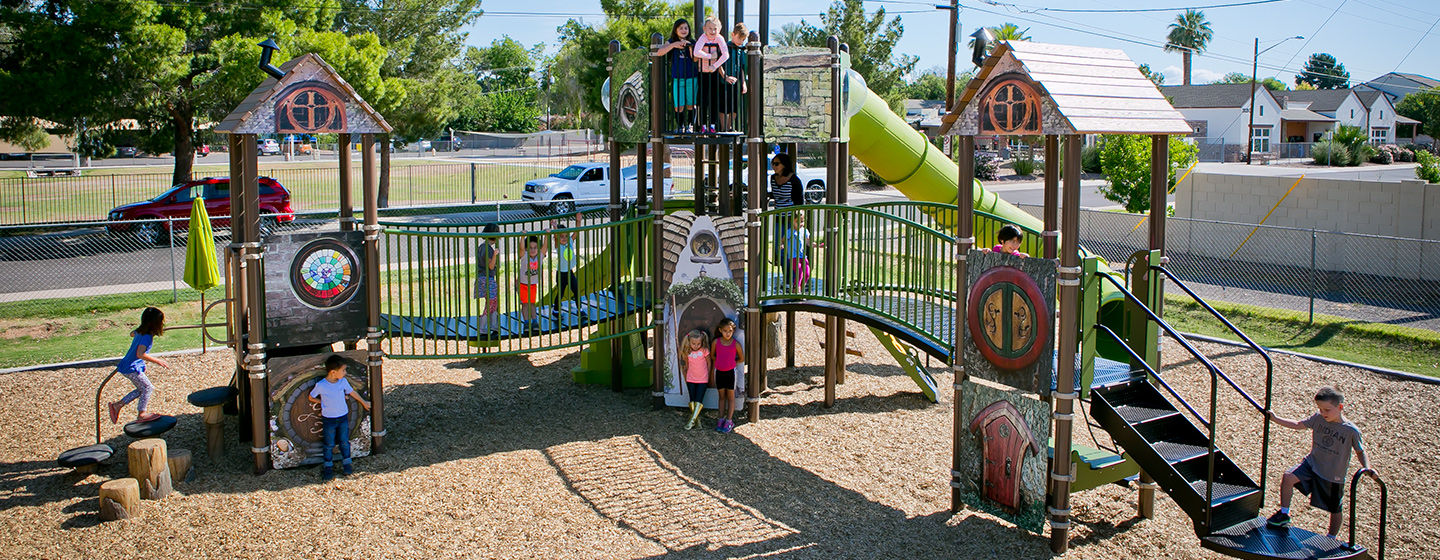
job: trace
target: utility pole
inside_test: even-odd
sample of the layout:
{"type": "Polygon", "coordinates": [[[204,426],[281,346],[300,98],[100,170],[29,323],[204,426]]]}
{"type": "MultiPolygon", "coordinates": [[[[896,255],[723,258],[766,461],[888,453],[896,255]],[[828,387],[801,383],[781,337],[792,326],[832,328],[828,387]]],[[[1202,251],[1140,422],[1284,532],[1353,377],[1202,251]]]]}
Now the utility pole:
{"type": "Polygon", "coordinates": [[[957,72],[956,61],[958,50],[959,24],[959,8],[958,0],[951,0],[951,5],[936,5],[936,10],[948,10],[950,14],[949,39],[947,62],[946,101],[946,111],[951,110],[955,100],[955,89],[957,72]]]}

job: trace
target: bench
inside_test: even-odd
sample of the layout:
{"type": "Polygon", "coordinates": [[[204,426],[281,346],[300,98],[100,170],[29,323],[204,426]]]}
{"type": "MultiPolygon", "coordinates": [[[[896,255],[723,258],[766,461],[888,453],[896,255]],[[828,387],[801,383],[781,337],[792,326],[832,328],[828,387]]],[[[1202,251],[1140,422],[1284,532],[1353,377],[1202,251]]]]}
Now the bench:
{"type": "Polygon", "coordinates": [[[78,168],[31,168],[27,170],[27,176],[31,178],[44,177],[67,176],[81,176],[82,170],[78,168]]]}

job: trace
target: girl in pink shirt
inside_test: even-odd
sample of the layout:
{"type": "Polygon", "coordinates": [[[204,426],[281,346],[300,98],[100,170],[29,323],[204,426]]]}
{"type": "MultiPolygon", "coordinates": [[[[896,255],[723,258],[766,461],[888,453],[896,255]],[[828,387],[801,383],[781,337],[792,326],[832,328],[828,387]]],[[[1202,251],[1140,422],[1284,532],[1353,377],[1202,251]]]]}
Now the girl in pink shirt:
{"type": "Polygon", "coordinates": [[[681,347],[681,369],[690,397],[691,416],[684,429],[693,429],[698,422],[700,414],[703,409],[703,399],[709,384],[712,370],[712,355],[706,344],[706,334],[699,330],[695,330],[687,335],[681,347]]]}
{"type": "Polygon", "coordinates": [[[736,325],[735,321],[726,318],[717,326],[712,355],[714,360],[714,381],[718,395],[720,412],[724,416],[717,425],[717,432],[728,433],[733,430],[734,394],[736,387],[736,371],[737,365],[744,362],[743,350],[734,336],[736,325]]]}
{"type": "Polygon", "coordinates": [[[719,121],[720,102],[725,84],[725,75],[721,66],[730,58],[726,38],[722,35],[720,22],[715,18],[709,18],[704,23],[702,36],[698,38],[693,48],[694,56],[700,62],[699,87],[699,133],[716,133],[719,121]]]}

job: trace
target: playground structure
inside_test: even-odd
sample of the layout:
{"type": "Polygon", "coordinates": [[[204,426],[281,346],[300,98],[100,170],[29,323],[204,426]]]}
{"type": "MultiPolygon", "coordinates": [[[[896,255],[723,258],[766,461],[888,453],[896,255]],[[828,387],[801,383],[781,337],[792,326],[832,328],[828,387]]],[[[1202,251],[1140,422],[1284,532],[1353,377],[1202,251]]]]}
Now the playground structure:
{"type": "Polygon", "coordinates": [[[766,385],[767,315],[785,312],[792,349],[796,311],[825,315],[825,405],[832,405],[844,377],[848,321],[867,325],[930,399],[936,398],[935,380],[919,365],[919,352],[953,365],[955,413],[952,509],[967,503],[1007,515],[1034,532],[1047,520],[1055,552],[1068,546],[1069,494],[1109,483],[1137,482],[1140,515],[1151,515],[1155,489],[1164,489],[1192,519],[1203,546],[1239,558],[1369,558],[1352,533],[1348,543],[1296,529],[1274,531],[1257,515],[1265,500],[1267,456],[1257,484],[1216,445],[1216,401],[1222,382],[1261,413],[1270,408],[1269,386],[1257,400],[1165,323],[1161,310],[1166,280],[1195,295],[1164,267],[1165,190],[1152,190],[1149,249],[1127,263],[1128,281],[1078,246],[1080,140],[1087,133],[1151,134],[1153,185],[1168,182],[1167,136],[1189,128],[1121,51],[1028,43],[999,45],[946,117],[943,132],[955,136],[958,165],[897,116],[850,71],[844,46],[832,37],[828,50],[771,50],[763,47],[769,5],[762,5],[761,24],[746,46],[749,99],[737,132],[672,133],[660,36],[632,52],[611,44],[612,90],[611,176],[618,176],[624,142],[636,143],[637,182],[644,186],[647,156],[662,170],[671,145],[693,145],[696,160],[694,201],[664,200],[663,177],[656,173],[635,205],[624,205],[617,180],[604,211],[496,223],[502,231],[486,234],[480,221],[441,219],[378,220],[375,145],[391,128],[320,58],[306,54],[279,67],[216,129],[231,136],[234,240],[226,253],[228,342],[236,352],[236,382],[191,400],[208,411],[235,396],[242,440],[250,440],[255,472],[302,463],[303,420],[288,405],[315,372],[304,362],[365,340],[363,376],[373,410],[351,428],[376,453],[384,452],[383,357],[424,359],[491,357],[584,346],[575,381],[649,388],[657,408],[681,394],[666,364],[692,308],[696,325],[712,325],[717,316],[739,317],[749,364],[740,398],[752,423],[760,420],[766,385]],[[261,238],[255,134],[324,131],[341,135],[340,210],[336,232],[261,238]],[[972,175],[975,135],[1045,135],[1045,211],[1038,221],[981,188],[972,175]],[[828,174],[825,204],[766,210],[762,163],[771,143],[794,155],[796,142],[824,141],[828,174]],[[531,239],[552,257],[562,240],[576,256],[574,290],[541,275],[538,313],[532,315],[505,292],[531,239]],[[1167,385],[1159,360],[1161,332],[1211,371],[1210,412],[1204,415],[1167,385]],[[912,200],[851,207],[845,193],[853,155],[912,200]],[[500,321],[484,323],[476,275],[483,243],[499,253],[500,321]],[[808,250],[816,269],[810,282],[798,282],[784,245],[799,216],[822,243],[808,250]],[[1089,449],[1073,442],[1076,400],[1089,400],[1092,420],[1123,450],[1089,449]],[[972,250],[1007,222],[1027,230],[1026,259],[972,250]],[[348,150],[354,133],[362,145],[363,228],[355,229],[348,150]],[[1009,448],[966,446],[981,436],[1013,441],[1009,448]],[[820,107],[801,116],[781,114],[792,107],[820,107]],[[986,490],[966,494],[978,477],[986,490]],[[1048,448],[1050,460],[1029,459],[1048,448]]]}

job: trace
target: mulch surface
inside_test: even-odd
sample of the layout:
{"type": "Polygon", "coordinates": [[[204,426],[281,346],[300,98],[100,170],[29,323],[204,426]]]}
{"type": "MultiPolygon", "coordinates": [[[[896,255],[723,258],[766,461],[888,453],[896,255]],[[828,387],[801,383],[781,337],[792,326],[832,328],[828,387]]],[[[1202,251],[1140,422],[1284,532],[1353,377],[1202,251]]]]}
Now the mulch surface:
{"type": "MultiPolygon", "coordinates": [[[[7,429],[0,431],[0,558],[639,558],[665,555],[680,558],[1049,558],[1048,536],[1027,533],[994,517],[968,509],[950,515],[951,395],[932,405],[863,327],[853,343],[865,357],[852,357],[834,408],[824,408],[819,333],[802,314],[796,343],[799,367],[785,370],[783,359],[771,359],[770,391],[758,423],[739,422],[733,435],[703,429],[685,432],[680,410],[651,411],[649,391],[612,392],[608,387],[576,385],[569,378],[579,353],[568,350],[481,361],[386,361],[387,453],[356,460],[356,475],[321,484],[317,468],[301,468],[252,476],[249,443],[235,442],[236,421],[227,417],[227,455],[217,463],[206,458],[201,412],[183,401],[190,391],[226,383],[234,366],[228,351],[172,358],[175,370],[155,372],[156,411],[180,416],[180,426],[165,436],[170,446],[194,451],[197,474],[163,501],[149,501],[135,519],[102,523],[96,519],[98,486],[126,474],[125,437],[106,420],[103,437],[120,451],[94,475],[80,476],[54,466],[58,452],[93,442],[94,388],[109,369],[87,368],[0,375],[0,409],[7,429]]],[[[1274,409],[1295,418],[1310,414],[1314,387],[1336,383],[1348,394],[1346,413],[1363,430],[1372,461],[1390,486],[1389,557],[1438,558],[1436,478],[1440,470],[1439,387],[1276,355],[1274,409]]],[[[1135,491],[1114,485],[1074,495],[1069,559],[1221,558],[1201,548],[1188,518],[1162,492],[1152,520],[1135,516],[1135,491]]],[[[1261,418],[1230,391],[1220,391],[1221,444],[1252,476],[1259,476],[1261,418]]],[[[1166,345],[1167,379],[1208,414],[1209,372],[1183,357],[1174,342],[1166,345]]],[[[1264,388],[1261,362],[1228,346],[1198,345],[1240,383],[1258,394],[1264,388]]],[[[1274,428],[1271,450],[1270,486],[1309,450],[1309,434],[1274,428]]],[[[1360,497],[1360,542],[1374,544],[1379,494],[1367,485],[1360,497]]],[[[1296,525],[1320,530],[1327,515],[1301,504],[1294,512],[1296,525]]],[[[131,388],[118,376],[104,398],[112,401],[131,388]]],[[[1076,441],[1092,445],[1090,433],[1078,424],[1076,441]]],[[[1279,494],[1271,489],[1264,514],[1272,511],[1279,494]]],[[[941,387],[951,387],[949,373],[937,376],[941,387]]]]}

